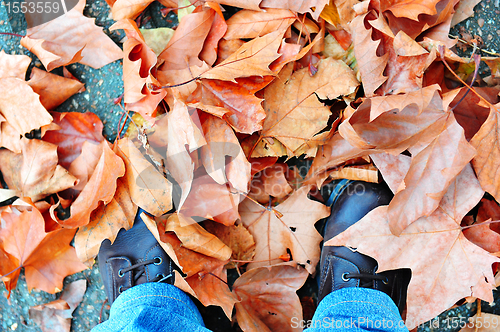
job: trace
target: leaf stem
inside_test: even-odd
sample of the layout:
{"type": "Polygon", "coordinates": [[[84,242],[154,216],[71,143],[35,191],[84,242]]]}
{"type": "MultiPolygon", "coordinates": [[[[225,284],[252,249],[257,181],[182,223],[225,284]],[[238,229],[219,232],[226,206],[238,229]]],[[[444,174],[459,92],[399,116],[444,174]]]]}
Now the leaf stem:
{"type": "Polygon", "coordinates": [[[22,267],[22,266],[23,265],[19,266],[13,270],[4,275],[0,276],[0,278],[3,278],[13,273],[18,270],[22,267]]]}
{"type": "Polygon", "coordinates": [[[19,34],[6,32],[0,32],[1,35],[7,35],[14,36],[22,38],[27,37],[19,34]]]}

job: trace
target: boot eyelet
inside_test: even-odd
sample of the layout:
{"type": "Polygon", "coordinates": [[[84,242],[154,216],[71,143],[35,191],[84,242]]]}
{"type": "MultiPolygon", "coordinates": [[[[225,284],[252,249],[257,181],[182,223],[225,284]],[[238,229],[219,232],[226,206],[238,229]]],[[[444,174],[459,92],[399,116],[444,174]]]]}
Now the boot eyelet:
{"type": "Polygon", "coordinates": [[[384,277],[386,278],[382,280],[382,282],[384,285],[388,285],[389,283],[389,281],[387,277],[384,277]]]}
{"type": "Polygon", "coordinates": [[[153,259],[158,260],[157,262],[154,262],[154,265],[161,265],[162,263],[162,258],[158,256],[153,259]]]}
{"type": "Polygon", "coordinates": [[[342,275],[342,279],[343,281],[347,282],[351,279],[348,277],[349,273],[343,273],[342,275]]]}
{"type": "Polygon", "coordinates": [[[162,278],[161,279],[165,278],[165,275],[163,273],[159,273],[155,276],[158,278],[162,278]]]}
{"type": "Polygon", "coordinates": [[[118,275],[120,278],[124,277],[124,272],[123,274],[122,269],[119,269],[118,271],[118,275]]]}
{"type": "Polygon", "coordinates": [[[119,294],[122,294],[123,290],[123,286],[121,286],[123,285],[119,286],[119,290],[118,288],[119,294]]]}

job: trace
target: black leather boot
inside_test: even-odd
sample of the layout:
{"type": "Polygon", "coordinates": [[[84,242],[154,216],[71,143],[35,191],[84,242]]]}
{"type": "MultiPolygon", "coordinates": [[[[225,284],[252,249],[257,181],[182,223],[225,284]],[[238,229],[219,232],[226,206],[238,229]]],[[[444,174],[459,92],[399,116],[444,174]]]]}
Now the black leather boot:
{"type": "MultiPolygon", "coordinates": [[[[377,263],[375,259],[360,253],[354,252],[347,247],[329,246],[324,246],[321,252],[318,303],[327,295],[333,291],[348,287],[361,287],[370,288],[382,291],[392,298],[401,314],[406,304],[407,289],[411,276],[411,269],[400,269],[376,273],[377,263]]],[[[384,184],[376,184],[358,181],[342,180],[336,184],[327,202],[332,208],[331,216],[326,221],[324,233],[324,242],[336,236],[361,219],[371,210],[381,205],[388,205],[393,196],[389,188],[384,184]]]]}
{"type": "Polygon", "coordinates": [[[102,242],[98,256],[99,268],[107,296],[110,304],[124,291],[134,286],[148,282],[162,282],[174,284],[174,269],[178,269],[165,252],[139,216],[142,210],[139,210],[132,228],[126,231],[123,229],[120,230],[113,244],[107,239],[102,242]]]}

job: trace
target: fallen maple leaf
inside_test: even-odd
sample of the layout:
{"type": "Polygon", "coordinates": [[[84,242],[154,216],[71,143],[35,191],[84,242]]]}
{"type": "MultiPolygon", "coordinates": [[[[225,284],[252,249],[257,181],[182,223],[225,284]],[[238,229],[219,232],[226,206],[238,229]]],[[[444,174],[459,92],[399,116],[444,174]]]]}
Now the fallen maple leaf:
{"type": "MultiPolygon", "coordinates": [[[[45,222],[40,212],[34,206],[21,212],[13,206],[10,211],[2,211],[1,216],[5,226],[0,229],[0,246],[9,256],[14,261],[8,262],[2,261],[1,265],[11,266],[12,264],[19,267],[8,275],[3,277],[7,279],[6,286],[9,293],[16,285],[22,267],[24,267],[28,290],[35,288],[54,294],[63,288],[63,280],[66,276],[83,270],[87,268],[77,257],[74,248],[70,246],[75,230],[67,229],[62,229],[47,233],[45,231],[45,222]]],[[[0,255],[0,259],[6,259],[0,255]]]]}
{"type": "Polygon", "coordinates": [[[266,115],[261,104],[263,100],[255,96],[255,93],[263,88],[271,82],[273,78],[270,76],[262,77],[237,78],[235,83],[227,81],[203,79],[198,82],[198,87],[189,97],[186,102],[190,105],[198,108],[219,117],[223,117],[236,131],[249,134],[262,129],[262,122],[266,115]]]}
{"type": "Polygon", "coordinates": [[[146,120],[153,120],[156,113],[156,107],[166,94],[166,91],[150,91],[145,87],[146,83],[153,83],[158,84],[156,80],[151,74],[151,70],[157,64],[157,57],[153,50],[147,45],[145,40],[138,28],[136,23],[129,19],[122,19],[109,28],[112,30],[123,29],[128,37],[123,46],[124,50],[123,69],[124,93],[124,102],[127,109],[140,113],[146,120]]]}
{"type": "Polygon", "coordinates": [[[303,264],[309,273],[313,273],[319,260],[320,252],[319,244],[322,238],[313,225],[320,219],[327,217],[330,213],[330,209],[322,204],[307,198],[310,187],[302,187],[291,195],[288,199],[276,207],[267,208],[248,199],[244,200],[240,205],[241,221],[254,237],[256,244],[256,251],[254,262],[249,264],[248,269],[277,264],[280,256],[287,254],[287,250],[290,250],[293,260],[299,264],[303,264]]]}
{"type": "Polygon", "coordinates": [[[255,331],[300,331],[303,329],[299,326],[295,327],[290,323],[296,319],[298,322],[302,321],[302,307],[296,292],[305,282],[308,276],[307,271],[301,267],[287,266],[276,266],[269,269],[264,267],[250,270],[239,277],[235,282],[233,286],[233,293],[236,294],[240,302],[235,304],[236,310],[236,318],[240,327],[246,332],[255,331]]]}
{"type": "Polygon", "coordinates": [[[35,53],[47,70],[50,71],[55,68],[77,62],[90,66],[94,68],[99,68],[118,59],[122,58],[122,51],[102,30],[93,23],[95,19],[87,18],[82,14],[86,0],[80,0],[78,4],[66,14],[44,24],[28,29],[26,36],[21,39],[21,44],[31,52],[35,53]]]}
{"type": "Polygon", "coordinates": [[[204,255],[185,248],[180,244],[182,244],[175,235],[167,233],[166,234],[160,222],[159,228],[160,240],[172,246],[179,263],[183,270],[187,275],[186,280],[195,293],[197,297],[204,306],[213,305],[218,305],[223,309],[227,317],[231,318],[234,305],[237,300],[230,290],[227,284],[227,271],[223,268],[227,262],[204,255]]]}
{"type": "Polygon", "coordinates": [[[460,227],[460,223],[463,217],[483,196],[483,192],[470,166],[467,166],[452,183],[437,209],[428,217],[422,217],[410,225],[398,236],[392,234],[389,225],[388,206],[381,206],[371,211],[358,222],[336,237],[328,241],[324,245],[345,245],[376,259],[378,263],[378,272],[402,268],[412,268],[412,276],[408,289],[406,325],[410,329],[434,317],[451,306],[463,297],[470,296],[478,297],[488,301],[492,300],[493,277],[491,264],[499,260],[466,239],[460,227]]]}
{"type": "MultiPolygon", "coordinates": [[[[194,163],[189,153],[190,153],[207,143],[201,131],[196,125],[190,116],[188,107],[180,101],[174,99],[174,105],[172,110],[167,114],[168,142],[166,165],[175,180],[182,190],[182,194],[180,200],[176,209],[179,210],[183,206],[190,191],[192,182],[194,177],[194,163]]],[[[195,116],[198,114],[195,111],[195,116]]]]}
{"type": "Polygon", "coordinates": [[[374,41],[372,38],[372,32],[373,28],[365,28],[365,21],[372,17],[372,16],[368,14],[364,14],[353,19],[349,25],[350,32],[353,40],[354,49],[354,53],[357,61],[362,84],[367,97],[373,96],[378,87],[384,83],[387,79],[387,77],[383,75],[385,67],[386,67],[389,55],[384,53],[381,57],[377,55],[377,49],[380,43],[380,40],[374,41]]]}
{"type": "Polygon", "coordinates": [[[30,318],[41,328],[43,332],[69,332],[71,328],[72,314],[76,308],[82,301],[86,288],[86,279],[81,279],[66,285],[64,290],[59,298],[51,302],[31,307],[30,306],[29,313],[30,318]]]}
{"type": "Polygon", "coordinates": [[[22,154],[16,154],[8,150],[0,150],[0,169],[6,182],[10,189],[18,190],[20,197],[30,197],[33,203],[47,196],[72,187],[77,184],[77,179],[66,170],[58,164],[57,149],[56,145],[36,139],[28,140],[24,139],[22,146],[22,154]]]}
{"type": "Polygon", "coordinates": [[[223,15],[221,7],[219,5],[212,2],[207,2],[207,6],[213,9],[216,13],[209,32],[205,41],[202,49],[199,55],[199,58],[209,65],[212,66],[217,59],[217,55],[218,45],[221,39],[226,33],[227,29],[227,25],[223,15]]]}
{"type": "Polygon", "coordinates": [[[292,66],[288,66],[281,72],[279,78],[267,87],[264,94],[265,101],[264,106],[267,116],[264,123],[261,135],[265,137],[275,137],[293,152],[327,125],[330,114],[329,108],[325,106],[317,99],[334,99],[342,95],[348,95],[355,91],[359,83],[356,79],[351,69],[343,62],[329,58],[321,61],[318,66],[318,73],[311,77],[307,68],[299,70],[292,74],[292,66]]]}

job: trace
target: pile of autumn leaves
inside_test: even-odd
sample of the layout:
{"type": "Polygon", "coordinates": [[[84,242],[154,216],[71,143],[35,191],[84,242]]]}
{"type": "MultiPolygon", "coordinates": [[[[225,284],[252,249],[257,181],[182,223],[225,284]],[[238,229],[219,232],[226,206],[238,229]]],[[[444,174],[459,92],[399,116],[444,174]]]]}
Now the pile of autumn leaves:
{"type": "MultiPolygon", "coordinates": [[[[322,238],[313,225],[330,214],[328,207],[307,198],[310,190],[333,178],[345,177],[377,182],[377,171],[396,195],[389,205],[372,210],[363,220],[327,244],[352,246],[378,260],[380,270],[412,268],[406,317],[409,328],[425,322],[463,298],[492,300],[491,290],[495,284],[492,266],[500,249],[500,229],[495,222],[500,216],[496,201],[482,199],[486,190],[495,200],[500,200],[499,156],[499,60],[487,59],[493,75],[480,81],[474,92],[468,91],[445,67],[445,60],[462,79],[468,78],[475,65],[448,49],[455,43],[447,37],[450,26],[470,15],[474,2],[453,0],[436,0],[419,4],[389,1],[275,1],[271,0],[198,2],[186,7],[186,1],[161,0],[164,6],[178,9],[180,24],[176,29],[140,30],[134,20],[152,0],[109,1],[116,24],[111,29],[123,29],[127,36],[123,46],[124,109],[137,113],[126,136],[110,144],[101,136],[102,124],[93,113],[58,113],[51,110],[84,87],[68,72],[62,77],[34,68],[30,81],[24,81],[29,57],[0,53],[0,88],[1,136],[0,169],[9,189],[0,189],[2,202],[0,237],[0,273],[8,291],[15,287],[22,266],[29,286],[53,293],[61,290],[63,277],[91,266],[103,239],[114,240],[120,228],[130,229],[139,206],[153,216],[141,215],[148,227],[185,275],[176,277],[176,285],[208,305],[220,305],[229,318],[234,314],[243,331],[292,331],[291,317],[303,318],[296,291],[317,268],[322,238]],[[281,161],[300,156],[315,158],[306,178],[281,161]],[[225,20],[220,4],[246,8],[225,20]],[[227,269],[237,268],[240,276],[231,288],[227,284],[227,269]],[[481,201],[476,217],[465,215],[481,201]],[[360,84],[365,94],[356,100],[360,84]],[[68,245],[75,235],[74,248],[68,245]]],[[[83,0],[65,16],[30,30],[20,42],[37,55],[47,70],[77,62],[99,67],[121,57],[122,53],[83,13],[83,0]]]]}

